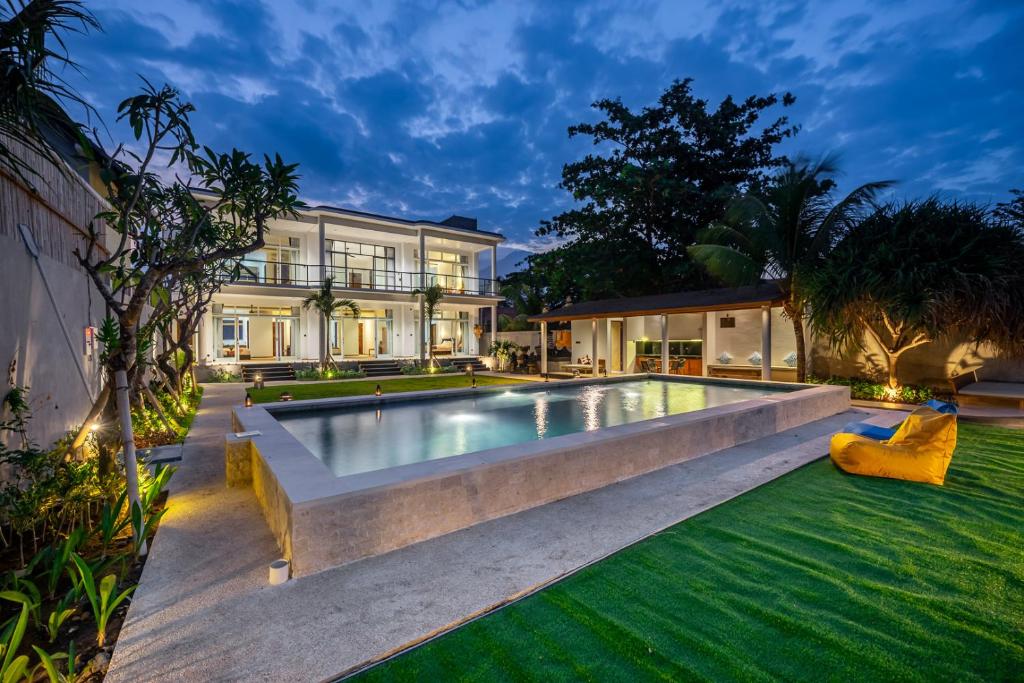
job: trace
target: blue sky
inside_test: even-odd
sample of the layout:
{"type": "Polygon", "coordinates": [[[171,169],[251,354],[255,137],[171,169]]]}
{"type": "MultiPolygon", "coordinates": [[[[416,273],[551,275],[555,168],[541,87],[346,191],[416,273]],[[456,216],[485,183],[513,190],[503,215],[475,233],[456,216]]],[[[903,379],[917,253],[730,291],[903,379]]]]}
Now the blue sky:
{"type": "Polygon", "coordinates": [[[789,1],[663,2],[325,2],[318,0],[260,2],[89,1],[105,31],[68,41],[84,72],[71,79],[112,125],[116,103],[137,89],[139,75],[176,85],[198,107],[192,121],[199,141],[221,151],[236,147],[256,153],[275,152],[301,165],[304,200],[414,218],[441,219],[453,213],[479,217],[481,228],[503,232],[512,246],[537,250],[546,244],[532,235],[539,221],[568,208],[570,199],[557,185],[562,164],[590,151],[588,140],[567,138],[567,125],[596,118],[589,105],[597,98],[618,96],[635,108],[651,103],[674,78],[693,77],[695,93],[716,103],[723,97],[791,91],[798,101],[785,112],[803,129],[783,150],[815,156],[832,151],[841,154],[843,188],[869,180],[897,178],[896,198],[938,193],[988,202],[1004,200],[1010,188],[1024,185],[1024,3],[943,0],[814,2],[789,1]]]}

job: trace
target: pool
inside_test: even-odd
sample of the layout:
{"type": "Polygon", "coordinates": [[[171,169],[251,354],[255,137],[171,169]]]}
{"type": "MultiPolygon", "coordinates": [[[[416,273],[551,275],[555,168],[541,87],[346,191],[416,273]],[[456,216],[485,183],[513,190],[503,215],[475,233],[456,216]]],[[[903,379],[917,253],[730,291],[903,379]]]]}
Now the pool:
{"type": "Polygon", "coordinates": [[[225,435],[226,480],[229,486],[252,486],[266,520],[295,576],[302,576],[415,543],[701,457],[845,411],[849,406],[848,387],[636,374],[628,377],[557,381],[515,387],[499,386],[285,402],[233,408],[234,433],[225,435]]]}
{"type": "Polygon", "coordinates": [[[562,386],[556,388],[526,387],[438,400],[413,400],[369,406],[345,407],[280,413],[277,420],[338,477],[576,433],[700,410],[791,391],[791,387],[746,387],[727,384],[697,384],[651,379],[627,382],[562,386]]]}

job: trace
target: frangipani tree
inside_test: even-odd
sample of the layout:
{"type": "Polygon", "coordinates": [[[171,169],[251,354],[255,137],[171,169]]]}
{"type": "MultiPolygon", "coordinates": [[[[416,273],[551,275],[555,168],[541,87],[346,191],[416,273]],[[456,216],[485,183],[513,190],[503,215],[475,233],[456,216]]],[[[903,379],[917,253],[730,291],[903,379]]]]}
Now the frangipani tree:
{"type": "Polygon", "coordinates": [[[838,201],[833,196],[834,182],[832,178],[837,170],[834,157],[826,157],[817,163],[801,160],[787,163],[784,169],[770,181],[763,195],[745,194],[732,201],[723,220],[708,227],[698,235],[698,244],[689,247],[689,254],[714,276],[730,286],[756,284],[761,278],[778,279],[785,293],[783,309],[793,326],[797,358],[797,381],[804,382],[807,376],[804,325],[807,304],[806,281],[826,259],[837,240],[859,221],[867,209],[874,206],[874,199],[878,191],[891,185],[889,181],[868,183],[860,186],[838,201]]]}
{"type": "MultiPolygon", "coordinates": [[[[321,360],[321,371],[337,367],[331,353],[330,334],[331,319],[336,316],[340,317],[346,308],[354,316],[358,317],[360,313],[360,308],[357,302],[350,299],[337,299],[333,293],[333,277],[328,277],[322,282],[318,291],[309,295],[303,299],[302,305],[305,310],[312,308],[319,312],[324,320],[325,326],[325,340],[322,345],[321,360]]],[[[343,322],[339,319],[339,348],[344,352],[343,322]]]]}
{"type": "Polygon", "coordinates": [[[899,361],[906,352],[945,337],[992,343],[997,349],[1012,353],[1024,349],[1024,236],[1021,229],[975,205],[934,199],[882,207],[849,231],[832,252],[830,259],[806,282],[812,328],[838,349],[864,348],[865,335],[873,340],[886,359],[888,388],[895,390],[899,385],[899,361]]]}
{"type": "Polygon", "coordinates": [[[293,214],[298,207],[296,164],[286,164],[279,156],[256,161],[239,149],[222,154],[196,144],[188,118],[195,109],[168,85],[158,89],[145,81],[141,93],[120,103],[118,121],[126,123],[135,139],[131,149],[123,144],[108,154],[101,151],[99,142],[81,139],[80,144],[98,167],[109,208],[88,225],[84,245],[75,250],[76,257],[102,297],[110,316],[109,328],[116,339],[109,338],[104,361],[114,385],[130,502],[138,505],[138,489],[129,391],[136,384],[140,343],[148,341],[152,327],[144,318],[155,291],[167,282],[201,272],[210,263],[235,259],[264,246],[269,220],[293,214]],[[169,172],[180,171],[187,175],[167,181],[160,172],[161,168],[169,172]]]}

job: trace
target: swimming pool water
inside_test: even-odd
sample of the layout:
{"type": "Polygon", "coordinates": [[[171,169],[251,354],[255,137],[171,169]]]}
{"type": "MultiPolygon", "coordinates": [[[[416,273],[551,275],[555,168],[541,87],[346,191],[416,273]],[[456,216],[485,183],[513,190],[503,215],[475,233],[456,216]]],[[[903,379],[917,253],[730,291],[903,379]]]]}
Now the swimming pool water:
{"type": "Polygon", "coordinates": [[[657,380],[642,380],[552,387],[539,386],[441,399],[410,400],[382,404],[279,413],[274,417],[338,477],[564,435],[699,410],[787,391],[787,388],[750,387],[657,380]]]}

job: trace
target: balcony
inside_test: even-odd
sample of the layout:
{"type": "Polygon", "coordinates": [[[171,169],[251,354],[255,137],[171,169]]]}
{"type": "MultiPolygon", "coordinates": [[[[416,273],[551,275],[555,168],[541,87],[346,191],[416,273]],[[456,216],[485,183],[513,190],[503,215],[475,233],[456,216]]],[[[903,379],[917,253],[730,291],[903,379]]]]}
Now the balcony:
{"type": "MultiPolygon", "coordinates": [[[[273,286],[312,289],[320,287],[320,266],[307,264],[261,261],[242,261],[240,278],[232,280],[225,275],[223,282],[230,285],[273,286]]],[[[421,286],[421,273],[353,268],[346,268],[326,266],[326,275],[333,278],[334,287],[339,290],[362,290],[410,293],[421,286]]],[[[488,296],[496,294],[495,281],[490,279],[426,273],[426,286],[439,284],[447,295],[488,296]]]]}

